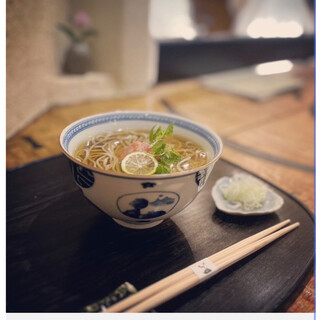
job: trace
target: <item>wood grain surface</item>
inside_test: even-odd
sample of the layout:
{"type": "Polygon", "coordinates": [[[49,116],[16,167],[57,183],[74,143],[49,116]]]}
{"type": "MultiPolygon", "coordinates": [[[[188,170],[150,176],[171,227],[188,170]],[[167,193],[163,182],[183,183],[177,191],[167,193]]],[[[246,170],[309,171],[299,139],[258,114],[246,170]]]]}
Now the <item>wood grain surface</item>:
{"type": "MultiPolygon", "coordinates": [[[[198,81],[188,80],[166,83],[157,86],[144,95],[83,103],[78,105],[72,105],[61,107],[54,107],[30,124],[16,135],[7,141],[7,168],[10,169],[44,158],[61,153],[59,143],[59,135],[63,128],[71,122],[88,115],[118,110],[144,110],[179,114],[205,125],[217,132],[222,137],[224,144],[223,158],[252,172],[277,186],[298,199],[310,210],[314,213],[314,116],[313,112],[314,104],[314,92],[313,81],[310,81],[300,93],[286,93],[263,103],[257,102],[241,97],[205,90],[198,81]]],[[[312,276],[301,292],[296,292],[296,299],[285,306],[285,312],[314,312],[314,277],[312,276]]]]}

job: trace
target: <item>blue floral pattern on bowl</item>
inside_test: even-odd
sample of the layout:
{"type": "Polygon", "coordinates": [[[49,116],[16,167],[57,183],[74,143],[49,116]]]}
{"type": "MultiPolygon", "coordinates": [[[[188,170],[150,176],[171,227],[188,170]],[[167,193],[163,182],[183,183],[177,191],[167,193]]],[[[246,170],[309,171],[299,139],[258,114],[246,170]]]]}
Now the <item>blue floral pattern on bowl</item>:
{"type": "Polygon", "coordinates": [[[178,202],[180,197],[177,193],[171,192],[146,192],[142,193],[134,193],[125,195],[120,197],[117,202],[118,207],[122,214],[132,218],[139,219],[147,219],[156,218],[164,215],[171,211],[175,207],[178,202]]]}

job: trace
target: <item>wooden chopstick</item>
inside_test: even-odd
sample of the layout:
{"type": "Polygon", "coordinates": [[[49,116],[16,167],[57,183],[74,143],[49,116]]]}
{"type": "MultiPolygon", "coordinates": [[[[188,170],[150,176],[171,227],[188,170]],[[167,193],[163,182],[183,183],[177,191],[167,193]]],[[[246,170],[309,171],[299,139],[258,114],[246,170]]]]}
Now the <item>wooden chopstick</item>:
{"type": "MultiPolygon", "coordinates": [[[[143,312],[151,309],[157,306],[190,289],[195,286],[201,282],[199,278],[193,273],[186,278],[154,295],[129,309],[125,312],[131,313],[136,312],[143,312]]],[[[236,252],[227,255],[217,260],[215,264],[219,272],[264,247],[282,236],[296,228],[301,224],[295,223],[285,228],[267,236],[257,241],[252,243],[236,252]]]]}
{"type": "MultiPolygon", "coordinates": [[[[191,275],[193,275],[193,271],[188,267],[185,268],[155,283],[149,286],[135,294],[123,300],[112,306],[103,312],[121,312],[144,300],[154,294],[174,284],[191,275]]],[[[233,252],[237,251],[245,246],[258,240],[280,229],[286,225],[290,224],[290,219],[288,219],[264,230],[256,234],[238,242],[221,251],[210,256],[209,259],[213,262],[224,256],[233,252]]]]}

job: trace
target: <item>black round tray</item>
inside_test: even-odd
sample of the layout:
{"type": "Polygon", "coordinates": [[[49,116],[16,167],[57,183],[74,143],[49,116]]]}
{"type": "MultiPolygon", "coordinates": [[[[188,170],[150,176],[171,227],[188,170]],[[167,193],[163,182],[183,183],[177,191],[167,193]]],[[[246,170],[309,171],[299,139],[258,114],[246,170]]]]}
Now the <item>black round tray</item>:
{"type": "Polygon", "coordinates": [[[217,179],[243,170],[223,160],[218,161],[205,187],[187,209],[154,228],[143,230],[135,230],[123,228],[85,199],[73,181],[67,159],[63,155],[38,162],[7,172],[7,312],[79,312],[85,306],[103,298],[125,281],[132,283],[139,290],[191,264],[257,232],[288,218],[301,224],[299,228],[254,254],[241,261],[187,292],[156,308],[156,312],[269,312],[277,310],[299,287],[313,266],[314,252],[314,223],[312,214],[298,201],[286,193],[272,186],[276,192],[284,198],[284,205],[278,212],[263,216],[232,216],[216,210],[210,190],[217,179]]]}

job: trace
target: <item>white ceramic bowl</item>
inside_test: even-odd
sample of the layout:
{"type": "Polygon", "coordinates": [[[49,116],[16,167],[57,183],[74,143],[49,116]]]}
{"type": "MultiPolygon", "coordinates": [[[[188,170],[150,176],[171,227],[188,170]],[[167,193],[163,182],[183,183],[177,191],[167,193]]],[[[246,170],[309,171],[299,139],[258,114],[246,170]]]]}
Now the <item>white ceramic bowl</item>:
{"type": "Polygon", "coordinates": [[[209,129],[184,118],[166,114],[146,112],[115,112],[95,115],[81,119],[72,123],[63,130],[60,136],[60,142],[63,152],[71,161],[73,175],[76,183],[90,201],[121,225],[130,228],[142,229],[156,226],[166,219],[178,213],[191,203],[203,187],[222,151],[222,143],[220,137],[209,129]],[[130,129],[150,130],[155,125],[159,125],[165,128],[169,123],[174,123],[174,134],[189,138],[203,147],[209,155],[209,162],[205,165],[196,169],[183,173],[152,175],[129,175],[122,173],[107,172],[84,164],[74,158],[73,155],[78,145],[92,136],[110,131],[115,131],[120,128],[125,130],[130,129]]]}

